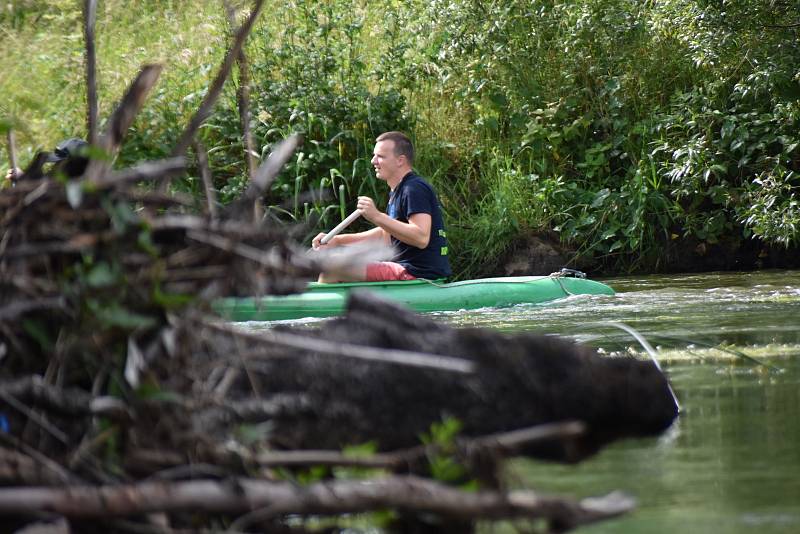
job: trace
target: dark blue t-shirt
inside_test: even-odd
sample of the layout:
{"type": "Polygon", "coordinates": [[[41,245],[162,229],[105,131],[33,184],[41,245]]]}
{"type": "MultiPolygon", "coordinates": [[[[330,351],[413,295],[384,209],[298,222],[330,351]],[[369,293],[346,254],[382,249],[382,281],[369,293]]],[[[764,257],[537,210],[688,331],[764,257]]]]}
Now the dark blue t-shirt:
{"type": "Polygon", "coordinates": [[[410,171],[390,195],[387,213],[392,218],[407,223],[411,215],[418,213],[428,213],[431,217],[431,235],[427,247],[422,249],[406,244],[393,237],[391,239],[392,244],[398,251],[394,261],[404,266],[410,274],[418,278],[434,279],[449,277],[451,273],[448,257],[448,246],[441,208],[433,188],[419,176],[410,171]]]}

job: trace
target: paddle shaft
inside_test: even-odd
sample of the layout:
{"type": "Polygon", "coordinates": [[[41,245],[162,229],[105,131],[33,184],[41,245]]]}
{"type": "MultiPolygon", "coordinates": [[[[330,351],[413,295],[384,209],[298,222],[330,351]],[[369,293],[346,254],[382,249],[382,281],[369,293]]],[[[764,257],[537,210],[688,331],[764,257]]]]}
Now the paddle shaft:
{"type": "Polygon", "coordinates": [[[10,128],[7,132],[7,138],[9,155],[11,168],[14,169],[18,168],[15,141],[14,131],[10,128]]]}
{"type": "Polygon", "coordinates": [[[319,242],[323,245],[327,244],[329,241],[343,230],[358,218],[361,214],[360,210],[355,210],[346,218],[334,228],[323,237],[319,242]]]}

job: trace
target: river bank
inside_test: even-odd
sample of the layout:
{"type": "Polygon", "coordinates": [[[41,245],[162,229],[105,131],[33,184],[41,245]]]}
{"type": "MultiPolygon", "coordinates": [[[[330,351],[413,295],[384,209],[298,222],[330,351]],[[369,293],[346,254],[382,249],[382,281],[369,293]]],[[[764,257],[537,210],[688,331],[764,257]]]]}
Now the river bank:
{"type": "MultiPolygon", "coordinates": [[[[717,271],[756,271],[766,269],[800,269],[800,247],[786,247],[766,244],[760,241],[731,236],[714,242],[703,241],[696,238],[675,236],[669,241],[665,240],[660,248],[660,256],[653,265],[632,271],[620,268],[620,262],[607,258],[585,259],[576,250],[562,245],[554,233],[542,234],[528,234],[519,240],[501,257],[496,266],[489,269],[481,276],[507,276],[546,275],[565,267],[577,269],[595,276],[617,276],[637,272],[641,274],[650,273],[697,273],[717,271]]],[[[622,265],[635,265],[633,260],[625,260],[622,265]]]]}

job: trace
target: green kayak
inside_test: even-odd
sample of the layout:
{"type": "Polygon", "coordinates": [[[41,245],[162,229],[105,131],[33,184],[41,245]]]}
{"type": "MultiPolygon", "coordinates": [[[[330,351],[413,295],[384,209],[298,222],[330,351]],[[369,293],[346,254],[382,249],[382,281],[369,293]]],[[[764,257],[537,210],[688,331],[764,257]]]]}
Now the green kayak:
{"type": "Polygon", "coordinates": [[[328,284],[310,283],[306,292],[296,295],[222,299],[216,302],[214,308],[223,317],[232,321],[265,321],[298,319],[308,317],[326,317],[338,315],[344,311],[348,294],[357,290],[369,290],[383,297],[401,303],[418,312],[449,311],[490,307],[501,307],[519,304],[540,304],[573,295],[613,295],[614,291],[604,284],[583,278],[556,276],[524,276],[491,278],[445,283],[422,280],[383,282],[365,282],[328,284]]]}

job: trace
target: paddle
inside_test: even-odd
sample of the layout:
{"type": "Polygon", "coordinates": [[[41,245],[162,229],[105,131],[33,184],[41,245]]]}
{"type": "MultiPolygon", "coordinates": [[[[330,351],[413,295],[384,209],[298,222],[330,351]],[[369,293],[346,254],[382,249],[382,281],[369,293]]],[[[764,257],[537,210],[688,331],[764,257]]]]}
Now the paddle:
{"type": "Polygon", "coordinates": [[[15,137],[13,129],[9,128],[7,132],[8,151],[9,155],[10,163],[10,175],[12,183],[17,179],[18,171],[17,155],[16,154],[15,137]]]}
{"type": "Polygon", "coordinates": [[[327,244],[329,241],[347,227],[358,218],[361,214],[360,210],[355,210],[346,218],[334,228],[323,237],[319,242],[323,245],[327,244]]]}

